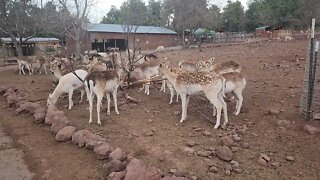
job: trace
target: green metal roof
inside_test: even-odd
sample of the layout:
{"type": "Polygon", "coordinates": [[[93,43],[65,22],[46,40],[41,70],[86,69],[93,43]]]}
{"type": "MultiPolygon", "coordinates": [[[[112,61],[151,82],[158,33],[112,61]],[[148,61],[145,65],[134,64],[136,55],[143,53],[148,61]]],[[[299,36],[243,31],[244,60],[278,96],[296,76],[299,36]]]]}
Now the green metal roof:
{"type": "Polygon", "coordinates": [[[265,28],[270,28],[270,26],[264,26],[256,28],[256,30],[267,29],[265,28]]]}

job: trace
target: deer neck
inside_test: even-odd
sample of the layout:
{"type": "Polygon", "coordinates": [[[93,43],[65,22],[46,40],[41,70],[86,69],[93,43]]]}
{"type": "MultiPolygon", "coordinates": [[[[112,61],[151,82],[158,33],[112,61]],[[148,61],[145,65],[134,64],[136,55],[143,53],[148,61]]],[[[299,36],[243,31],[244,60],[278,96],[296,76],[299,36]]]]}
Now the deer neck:
{"type": "Polygon", "coordinates": [[[161,67],[161,71],[162,71],[164,75],[172,85],[176,84],[176,79],[177,75],[176,75],[170,71],[165,67],[161,67]]]}
{"type": "Polygon", "coordinates": [[[54,75],[56,78],[60,80],[60,79],[62,76],[61,70],[58,68],[57,67],[54,71],[54,75]]]}

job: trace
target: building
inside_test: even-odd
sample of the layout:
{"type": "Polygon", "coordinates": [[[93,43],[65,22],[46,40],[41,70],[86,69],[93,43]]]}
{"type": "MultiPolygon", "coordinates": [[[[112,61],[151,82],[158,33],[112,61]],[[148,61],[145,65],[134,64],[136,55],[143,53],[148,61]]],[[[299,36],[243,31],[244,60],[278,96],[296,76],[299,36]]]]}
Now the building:
{"type": "MultiPolygon", "coordinates": [[[[59,39],[55,38],[43,38],[36,37],[29,39],[25,42],[25,38],[22,39],[23,43],[22,47],[23,55],[26,56],[44,55],[47,53],[55,53],[60,52],[62,51],[62,47],[59,39]]],[[[1,52],[0,56],[5,57],[12,57],[17,56],[16,49],[13,42],[12,42],[11,38],[0,38],[1,44],[1,52]]],[[[15,39],[18,43],[20,42],[19,38],[15,39]]]]}
{"type": "Polygon", "coordinates": [[[264,27],[259,27],[255,29],[255,33],[257,36],[264,37],[270,37],[270,32],[272,31],[272,27],[268,26],[262,26],[264,27]]]}
{"type": "MultiPolygon", "coordinates": [[[[81,48],[82,46],[82,51],[89,50],[96,50],[99,52],[106,52],[108,48],[116,47],[124,51],[128,47],[132,49],[134,46],[138,49],[144,50],[155,49],[159,46],[169,47],[178,45],[177,33],[173,31],[163,27],[147,26],[135,26],[115,24],[89,24],[86,29],[85,35],[82,41],[81,48]],[[129,42],[127,42],[127,32],[131,32],[129,35],[129,42]],[[132,29],[130,31],[126,29],[132,29]]],[[[75,52],[76,48],[76,44],[74,40],[68,37],[66,44],[68,52],[75,52]]]]}

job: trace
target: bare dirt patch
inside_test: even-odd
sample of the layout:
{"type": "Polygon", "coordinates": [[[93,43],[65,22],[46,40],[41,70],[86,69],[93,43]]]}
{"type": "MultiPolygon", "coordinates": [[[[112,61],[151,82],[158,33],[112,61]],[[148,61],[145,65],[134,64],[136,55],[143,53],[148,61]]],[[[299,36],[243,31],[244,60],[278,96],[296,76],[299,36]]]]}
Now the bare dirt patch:
{"type": "MultiPolygon", "coordinates": [[[[241,45],[225,46],[204,49],[201,53],[194,49],[166,52],[161,57],[170,57],[177,63],[181,60],[189,60],[208,59],[214,56],[217,62],[232,60],[241,63],[243,73],[247,78],[247,86],[244,92],[244,103],[242,112],[237,116],[231,114],[235,107],[235,102],[228,102],[229,123],[226,129],[213,130],[212,107],[207,100],[197,96],[191,97],[188,112],[188,118],[183,124],[179,123],[180,116],[174,115],[182,109],[180,103],[169,104],[169,94],[158,91],[160,85],[153,85],[149,97],[134,88],[119,93],[119,102],[124,101],[125,92],[135,99],[141,100],[141,104],[125,103],[119,107],[120,115],[112,111],[110,116],[102,115],[102,127],[95,124],[88,125],[89,114],[86,103],[78,105],[79,93],[74,94],[75,105],[71,111],[64,108],[67,104],[67,97],[59,100],[57,106],[65,111],[74,126],[80,129],[88,129],[105,137],[114,147],[118,147],[151,165],[159,168],[164,174],[168,174],[171,169],[177,169],[189,177],[194,175],[201,179],[208,180],[217,178],[250,179],[300,179],[308,178],[315,179],[320,178],[319,172],[320,150],[319,134],[310,135],[303,130],[304,121],[298,116],[300,92],[304,73],[305,60],[295,61],[295,57],[306,58],[307,41],[296,41],[287,43],[252,44],[248,46],[241,45]],[[223,161],[213,154],[206,157],[198,155],[198,151],[214,151],[220,144],[220,136],[232,135],[237,144],[233,149],[234,153],[233,157],[240,165],[240,172],[232,171],[230,178],[227,171],[232,163],[223,161]],[[196,143],[190,148],[195,151],[190,154],[185,152],[185,148],[190,140],[196,143]],[[262,154],[266,155],[271,159],[264,165],[258,162],[262,154]],[[210,172],[209,168],[214,162],[218,173],[210,172]],[[273,108],[280,113],[267,113],[273,108]],[[285,160],[287,156],[292,156],[294,161],[285,160]]],[[[79,150],[74,146],[67,143],[58,143],[54,141],[48,129],[33,125],[31,121],[18,117],[13,116],[7,109],[1,110],[2,122],[12,136],[22,140],[17,143],[29,142],[22,145],[27,151],[27,161],[31,166],[31,170],[41,177],[49,167],[52,177],[59,176],[64,179],[98,179],[102,177],[100,162],[94,159],[91,152],[84,150],[79,150]],[[40,164],[42,159],[48,159],[47,165],[40,164]],[[37,148],[32,147],[37,144],[37,148]]],[[[18,76],[11,70],[7,70],[0,73],[0,84],[17,86],[30,101],[41,101],[44,106],[51,87],[50,77],[45,75],[25,76],[18,76]]],[[[106,102],[102,105],[105,109],[106,102]]]]}

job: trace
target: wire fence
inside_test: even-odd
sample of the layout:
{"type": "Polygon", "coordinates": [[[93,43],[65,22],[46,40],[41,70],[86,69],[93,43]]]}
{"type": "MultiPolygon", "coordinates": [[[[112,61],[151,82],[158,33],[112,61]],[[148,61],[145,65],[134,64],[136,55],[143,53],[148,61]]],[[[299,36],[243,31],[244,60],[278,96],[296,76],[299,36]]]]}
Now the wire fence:
{"type": "Polygon", "coordinates": [[[312,22],[312,26],[310,34],[310,38],[309,42],[307,58],[305,69],[305,74],[303,82],[302,91],[300,101],[300,115],[305,118],[305,119],[310,120],[312,119],[314,114],[319,112],[320,108],[320,96],[319,98],[320,92],[319,94],[320,88],[320,82],[318,82],[320,79],[320,74],[318,70],[318,74],[316,70],[320,68],[320,64],[318,62],[317,64],[318,56],[318,52],[319,42],[316,42],[314,35],[315,23],[315,19],[313,19],[312,22]]]}

